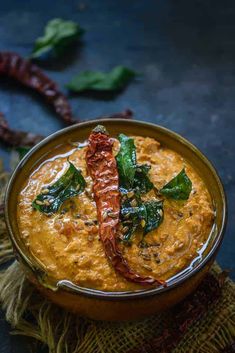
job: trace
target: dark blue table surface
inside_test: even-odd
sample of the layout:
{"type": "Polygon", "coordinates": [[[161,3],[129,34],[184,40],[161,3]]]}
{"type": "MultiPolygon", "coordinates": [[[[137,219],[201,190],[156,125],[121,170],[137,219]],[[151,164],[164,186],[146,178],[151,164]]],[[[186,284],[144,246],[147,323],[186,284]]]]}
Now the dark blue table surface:
{"type": "MultiPolygon", "coordinates": [[[[149,1],[137,0],[85,0],[84,2],[59,0],[53,2],[46,0],[13,0],[0,2],[0,49],[16,51],[23,56],[29,55],[34,41],[42,32],[44,25],[52,18],[59,17],[76,21],[86,30],[82,44],[69,51],[64,58],[45,67],[48,75],[57,81],[62,89],[71,77],[81,70],[90,69],[108,70],[116,65],[123,64],[143,74],[137,82],[132,84],[123,92],[114,98],[101,99],[88,96],[71,96],[70,100],[75,116],[79,116],[84,120],[105,114],[116,112],[129,108],[135,112],[136,119],[154,122],[178,132],[199,147],[213,163],[221,176],[227,193],[229,206],[229,220],[225,238],[217,260],[223,268],[234,268],[235,248],[234,234],[235,166],[234,152],[235,148],[235,124],[234,120],[235,108],[235,3],[231,1],[175,0],[149,1]]],[[[12,127],[47,135],[64,126],[47,106],[41,98],[11,81],[0,78],[0,109],[6,116],[12,127]]],[[[10,329],[3,319],[3,314],[0,318],[0,353],[24,353],[28,351],[26,339],[8,336],[10,329]]],[[[9,150],[1,145],[0,158],[4,158],[6,167],[8,167],[9,150]]]]}

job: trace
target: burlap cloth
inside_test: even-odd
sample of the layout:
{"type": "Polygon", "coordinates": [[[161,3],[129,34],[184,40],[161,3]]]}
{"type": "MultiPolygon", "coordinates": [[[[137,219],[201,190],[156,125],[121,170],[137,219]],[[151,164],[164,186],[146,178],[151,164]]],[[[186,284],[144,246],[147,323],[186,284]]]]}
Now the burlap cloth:
{"type": "MultiPolygon", "coordinates": [[[[173,308],[161,314],[153,316],[141,321],[121,323],[97,322],[79,317],[67,312],[44,299],[27,280],[19,265],[16,261],[10,262],[14,257],[10,242],[7,236],[3,213],[2,199],[4,194],[4,189],[8,176],[3,170],[0,175],[0,264],[5,265],[0,274],[0,300],[2,308],[5,312],[6,319],[12,326],[12,333],[28,336],[34,339],[32,344],[38,342],[47,345],[50,353],[153,353],[157,352],[164,353],[198,353],[235,352],[235,284],[227,277],[227,273],[221,270],[218,265],[214,265],[212,270],[206,277],[195,293],[173,308]]],[[[37,351],[34,346],[33,351],[37,351]]]]}

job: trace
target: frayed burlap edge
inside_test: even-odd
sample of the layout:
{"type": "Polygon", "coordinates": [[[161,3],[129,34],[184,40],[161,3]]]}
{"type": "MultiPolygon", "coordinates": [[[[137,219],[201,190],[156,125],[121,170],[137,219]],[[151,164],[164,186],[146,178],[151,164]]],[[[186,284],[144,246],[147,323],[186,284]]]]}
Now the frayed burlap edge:
{"type": "Polygon", "coordinates": [[[126,352],[137,344],[141,344],[145,338],[149,338],[160,329],[160,317],[147,319],[139,322],[119,323],[97,322],[79,317],[63,310],[42,297],[27,280],[19,264],[16,261],[0,274],[0,299],[2,308],[5,312],[6,320],[12,325],[13,329],[12,333],[31,337],[47,345],[50,353],[89,353],[126,352]]]}
{"type": "Polygon", "coordinates": [[[3,167],[1,159],[0,162],[0,255],[0,265],[10,259],[13,258],[12,248],[6,231],[6,227],[3,215],[3,204],[6,186],[7,182],[9,178],[9,174],[3,171],[3,167]]]}
{"type": "MultiPolygon", "coordinates": [[[[56,306],[41,296],[27,280],[19,264],[15,261],[0,273],[0,300],[2,308],[5,312],[6,319],[11,325],[13,329],[12,333],[32,337],[37,341],[47,345],[50,353],[120,353],[127,352],[135,347],[140,347],[147,341],[162,334],[162,323],[168,321],[168,311],[141,321],[121,323],[96,322],[76,316],[56,306]]],[[[228,278],[222,286],[220,299],[209,306],[208,310],[202,318],[191,325],[175,349],[173,353],[218,353],[234,342],[235,334],[235,286],[228,278]]],[[[0,213],[0,263],[5,263],[14,257],[10,242],[7,236],[5,224],[2,213],[0,213]]],[[[1,172],[0,177],[1,190],[0,195],[0,206],[4,195],[5,184],[8,177],[7,173],[1,172]]],[[[214,266],[212,272],[216,278],[221,271],[218,266],[214,266]]],[[[142,349],[145,353],[156,353],[151,350],[142,349]]],[[[167,350],[163,351],[167,353],[171,351],[167,350]]]]}

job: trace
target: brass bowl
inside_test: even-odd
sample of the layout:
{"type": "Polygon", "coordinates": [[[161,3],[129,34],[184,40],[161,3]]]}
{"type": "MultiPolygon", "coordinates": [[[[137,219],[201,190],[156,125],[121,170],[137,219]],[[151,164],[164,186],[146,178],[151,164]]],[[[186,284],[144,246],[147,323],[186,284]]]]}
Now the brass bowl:
{"type": "Polygon", "coordinates": [[[165,309],[180,301],[196,288],[210,268],[222,241],[226,223],[226,199],[222,184],[214,168],[204,155],[192,144],[179,135],[167,129],[157,125],[138,121],[119,119],[105,119],[86,122],[71,126],[52,134],[34,147],[21,161],[10,179],[6,193],[5,204],[5,214],[7,226],[17,259],[21,264],[29,279],[45,296],[55,303],[69,310],[93,319],[104,320],[123,320],[138,319],[165,309]],[[87,288],[80,287],[67,280],[57,282],[48,276],[43,267],[32,255],[21,239],[18,228],[16,215],[17,203],[17,197],[25,180],[39,163],[45,159],[51,150],[69,141],[84,141],[88,136],[90,132],[97,124],[104,124],[113,137],[121,132],[126,134],[146,136],[154,138],[164,145],[177,152],[190,162],[204,181],[210,193],[216,213],[214,224],[207,247],[200,260],[196,261],[191,268],[182,271],[169,280],[166,288],[156,288],[130,292],[108,292],[87,288]]]}

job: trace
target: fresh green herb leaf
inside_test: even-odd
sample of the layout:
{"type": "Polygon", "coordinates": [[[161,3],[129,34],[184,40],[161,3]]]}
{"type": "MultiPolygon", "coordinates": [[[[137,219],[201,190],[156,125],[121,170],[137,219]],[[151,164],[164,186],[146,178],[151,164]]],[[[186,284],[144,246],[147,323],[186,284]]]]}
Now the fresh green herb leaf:
{"type": "Polygon", "coordinates": [[[45,27],[44,36],[38,38],[35,43],[32,54],[31,53],[31,58],[39,58],[45,55],[59,56],[63,53],[67,46],[79,38],[82,34],[84,32],[78,24],[74,22],[70,21],[66,21],[60,18],[56,18],[49,21],[45,27]]]}
{"type": "Polygon", "coordinates": [[[136,207],[128,207],[124,204],[121,210],[121,215],[122,225],[124,230],[123,241],[126,242],[130,242],[132,236],[138,227],[141,225],[143,229],[143,234],[144,236],[151,231],[157,228],[161,223],[163,219],[163,201],[152,200],[150,201],[142,202],[136,207]]]}
{"type": "Polygon", "coordinates": [[[153,188],[153,184],[150,180],[148,176],[148,171],[149,173],[150,166],[146,165],[137,165],[136,150],[135,144],[133,139],[121,133],[118,137],[120,144],[120,148],[116,158],[118,169],[119,175],[120,189],[133,190],[136,192],[143,194],[149,192],[153,188]]]}
{"type": "Polygon", "coordinates": [[[188,199],[192,189],[192,183],[185,171],[185,169],[181,169],[183,170],[175,177],[162,188],[159,192],[165,196],[172,199],[177,200],[186,200],[188,199]]]}
{"type": "Polygon", "coordinates": [[[144,219],[145,223],[144,227],[144,235],[155,229],[160,225],[163,220],[163,203],[162,201],[150,200],[152,201],[148,201],[144,202],[144,206],[146,211],[145,214],[146,215],[144,219]]]}
{"type": "Polygon", "coordinates": [[[148,176],[148,173],[151,167],[152,166],[146,165],[137,165],[134,180],[134,189],[139,191],[140,193],[144,194],[148,192],[153,189],[154,185],[153,184],[150,180],[148,176]]]}
{"type": "Polygon", "coordinates": [[[26,147],[20,146],[21,147],[16,147],[16,148],[11,150],[10,159],[10,166],[12,171],[16,168],[20,161],[30,149],[30,147],[26,147]]]}
{"type": "Polygon", "coordinates": [[[47,187],[47,186],[42,189],[41,192],[32,203],[33,208],[38,210],[43,213],[50,214],[55,213],[66,199],[73,197],[79,194],[84,191],[86,184],[85,180],[82,175],[80,170],[76,169],[76,167],[69,161],[69,167],[65,174],[58,179],[55,183],[47,187]]]}
{"type": "Polygon", "coordinates": [[[112,70],[108,73],[101,72],[97,71],[85,71],[74,77],[66,86],[70,91],[80,92],[88,90],[103,91],[116,91],[121,89],[125,87],[129,82],[132,79],[137,75],[134,71],[123,66],[117,66],[112,70]]]}
{"type": "Polygon", "coordinates": [[[118,135],[118,139],[120,143],[120,149],[116,157],[117,164],[119,175],[120,187],[126,189],[131,189],[134,183],[134,179],[136,171],[136,148],[133,139],[123,134],[118,135]]]}
{"type": "Polygon", "coordinates": [[[150,191],[154,186],[148,177],[148,173],[150,169],[150,165],[137,165],[136,148],[133,139],[121,133],[118,138],[120,143],[120,148],[116,158],[119,175],[119,184],[122,195],[121,218],[122,223],[123,241],[129,244],[132,236],[138,227],[141,225],[143,229],[143,236],[159,226],[163,218],[163,205],[162,201],[153,200],[145,202],[141,201],[141,194],[144,194],[150,191]]]}
{"type": "Polygon", "coordinates": [[[141,220],[145,218],[145,209],[142,205],[137,207],[122,207],[121,211],[121,215],[122,225],[124,230],[123,239],[124,242],[130,242],[132,236],[141,223],[141,220]]]}
{"type": "Polygon", "coordinates": [[[19,157],[20,161],[28,152],[31,148],[30,147],[20,146],[16,148],[17,153],[18,152],[19,157]]]}

